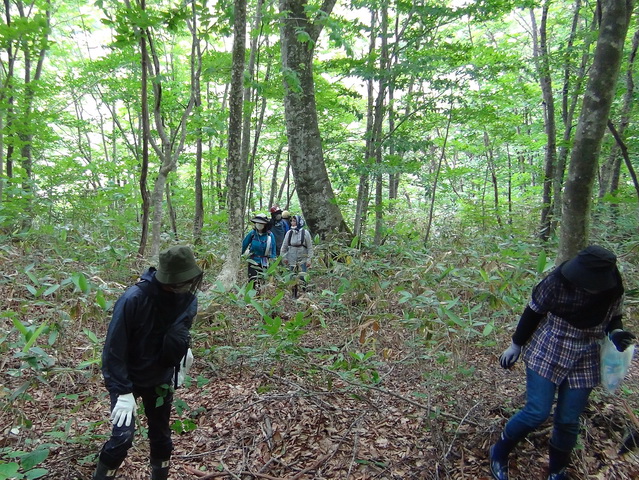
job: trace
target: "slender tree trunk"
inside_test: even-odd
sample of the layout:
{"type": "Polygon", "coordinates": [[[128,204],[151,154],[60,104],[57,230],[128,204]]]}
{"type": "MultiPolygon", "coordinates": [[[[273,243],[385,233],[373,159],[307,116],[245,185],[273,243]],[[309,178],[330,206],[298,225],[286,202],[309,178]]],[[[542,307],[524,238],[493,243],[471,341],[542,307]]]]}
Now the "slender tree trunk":
{"type": "MultiPolygon", "coordinates": [[[[141,257],[145,255],[148,238],[148,232],[150,213],[150,196],[147,185],[149,158],[150,121],[148,103],[148,57],[146,39],[146,35],[140,35],[141,65],[141,111],[142,133],[142,159],[139,185],[142,203],[141,236],[138,253],[141,257]]],[[[145,6],[145,0],[141,0],[141,7],[144,12],[145,6]]]]}
{"type": "Polygon", "coordinates": [[[192,2],[191,7],[191,19],[189,26],[191,33],[193,49],[190,61],[191,81],[191,96],[194,102],[194,107],[196,114],[196,141],[195,174],[194,183],[195,197],[193,231],[193,241],[196,246],[202,243],[202,232],[204,220],[204,201],[202,179],[203,145],[202,118],[202,96],[201,87],[202,53],[197,31],[197,17],[196,2],[192,2]]]}
{"type": "MultiPolygon", "coordinates": [[[[636,31],[633,37],[631,50],[629,57],[626,73],[626,87],[623,98],[623,103],[621,109],[619,126],[616,132],[619,138],[623,139],[625,131],[630,123],[630,116],[632,111],[634,96],[634,65],[637,52],[639,45],[639,31],[636,31]]],[[[617,190],[619,186],[620,169],[622,158],[621,145],[616,141],[611,147],[607,160],[601,167],[600,172],[599,199],[607,193],[614,194],[617,190]]]]}
{"type": "Polygon", "coordinates": [[[232,54],[231,89],[229,99],[228,157],[227,164],[227,206],[229,214],[228,226],[229,230],[228,244],[229,250],[224,264],[217,278],[225,288],[230,288],[236,281],[240,265],[241,246],[243,230],[243,223],[239,220],[243,218],[246,183],[246,164],[243,159],[241,150],[242,140],[243,106],[243,87],[245,60],[246,36],[246,0],[234,0],[234,38],[232,54]]]}
{"type": "Polygon", "coordinates": [[[623,140],[619,134],[616,130],[613,124],[609,120],[608,127],[616,142],[618,146],[622,156],[624,160],[630,176],[633,182],[634,187],[638,197],[639,197],[639,180],[636,173],[628,154],[628,149],[623,140]]]}
{"type": "Polygon", "coordinates": [[[435,171],[435,177],[431,191],[429,212],[424,239],[424,245],[427,246],[429,241],[433,218],[434,218],[434,207],[437,187],[442,164],[446,156],[445,154],[452,116],[452,104],[451,104],[443,143],[435,171]]]}
{"type": "Polygon", "coordinates": [[[557,263],[561,262],[571,257],[588,243],[589,231],[589,218],[593,186],[597,170],[597,162],[603,136],[605,132],[621,63],[622,51],[632,12],[633,4],[632,0],[603,0],[600,32],[593,62],[573,147],[564,197],[561,233],[557,263]]]}
{"type": "MultiPolygon", "coordinates": [[[[152,208],[152,231],[151,256],[155,258],[160,253],[161,229],[163,211],[163,191],[169,174],[176,169],[179,156],[183,149],[187,131],[187,121],[194,106],[194,85],[190,85],[188,102],[183,112],[175,132],[170,134],[166,131],[163,112],[163,89],[161,80],[156,80],[153,84],[154,107],[153,114],[156,132],[160,143],[158,144],[152,136],[150,139],[151,145],[161,162],[151,198],[152,208]]],[[[149,44],[150,61],[148,66],[154,78],[159,79],[161,75],[161,70],[159,56],[155,49],[151,34],[148,29],[145,33],[149,44]]],[[[191,58],[196,57],[196,43],[191,44],[191,58]]],[[[194,75],[191,76],[191,84],[194,80],[194,75]]]]}
{"type": "Polygon", "coordinates": [[[559,149],[557,163],[553,180],[553,206],[554,210],[551,230],[555,232],[557,223],[561,216],[564,177],[572,134],[574,116],[579,100],[579,96],[586,74],[586,69],[590,59],[590,47],[592,43],[591,39],[596,31],[596,22],[594,18],[591,24],[591,34],[586,35],[581,50],[581,61],[576,73],[572,73],[575,69],[570,59],[580,17],[581,0],[576,0],[574,9],[573,22],[566,51],[564,66],[564,76],[562,92],[562,110],[563,132],[561,145],[559,149]],[[575,84],[571,87],[571,82],[575,84]]]}
{"type": "Polygon", "coordinates": [[[179,241],[179,237],[177,223],[177,217],[174,207],[173,209],[171,190],[169,181],[167,183],[165,189],[166,201],[167,205],[167,209],[169,216],[171,228],[175,242],[179,241]]]}
{"type": "Polygon", "coordinates": [[[383,176],[382,172],[383,162],[382,135],[382,130],[385,113],[385,102],[388,83],[388,69],[390,62],[389,57],[388,40],[388,4],[385,0],[381,6],[381,23],[380,27],[381,43],[379,66],[380,77],[379,84],[379,90],[375,107],[374,138],[375,159],[376,163],[376,184],[375,207],[375,219],[376,217],[374,243],[378,246],[382,244],[383,228],[383,176]]]}
{"type": "Polygon", "coordinates": [[[555,109],[550,70],[549,54],[547,44],[547,25],[550,0],[547,0],[543,5],[541,26],[539,32],[539,41],[537,43],[535,14],[531,9],[531,18],[533,29],[534,56],[536,61],[544,105],[544,119],[546,138],[546,148],[544,166],[542,206],[539,237],[543,241],[548,241],[551,229],[552,195],[552,183],[556,160],[556,134],[555,109]]]}
{"type": "MultiPolygon", "coordinates": [[[[367,219],[370,196],[370,167],[371,161],[374,157],[374,136],[373,132],[374,128],[374,81],[371,75],[367,80],[367,108],[365,144],[365,148],[363,162],[359,179],[358,193],[356,205],[354,224],[354,235],[361,239],[367,219]]],[[[370,28],[372,32],[369,39],[368,62],[368,67],[370,71],[374,71],[374,53],[376,49],[377,30],[377,14],[376,10],[371,10],[370,28]]]]}
{"type": "Polygon", "coordinates": [[[278,189],[278,174],[280,159],[280,155],[276,155],[273,164],[273,169],[271,175],[271,183],[269,193],[268,205],[275,205],[277,202],[276,198],[278,189]]]}
{"type": "MultiPolygon", "coordinates": [[[[217,155],[215,159],[215,174],[210,176],[215,179],[213,184],[219,210],[226,210],[226,205],[227,189],[226,182],[222,182],[223,176],[223,156],[217,155]]],[[[230,85],[226,83],[224,91],[221,109],[222,111],[226,110],[230,85]]],[[[223,149],[225,140],[224,136],[220,135],[219,144],[218,146],[220,151],[223,149]]],[[[209,148],[209,152],[213,149],[209,148]]]]}
{"type": "Polygon", "coordinates": [[[499,226],[502,226],[499,204],[499,189],[494,156],[493,148],[487,131],[484,131],[484,144],[487,154],[487,163],[491,178],[491,184],[493,188],[493,196],[495,217],[499,226]]]}
{"type": "MultiPolygon", "coordinates": [[[[248,80],[244,86],[244,105],[250,105],[254,95],[257,96],[256,89],[253,87],[254,83],[256,61],[259,37],[258,33],[261,24],[263,0],[258,0],[253,26],[250,30],[254,33],[251,36],[249,61],[246,67],[246,73],[248,80]]],[[[242,173],[247,177],[243,182],[246,186],[249,176],[252,180],[255,169],[255,156],[251,156],[250,161],[249,158],[251,151],[251,114],[246,114],[243,118],[241,151],[242,159],[242,163],[248,164],[251,167],[242,173]]],[[[252,195],[252,189],[248,189],[247,195],[252,195]]],[[[250,198],[246,198],[245,204],[250,204],[250,198]]]]}

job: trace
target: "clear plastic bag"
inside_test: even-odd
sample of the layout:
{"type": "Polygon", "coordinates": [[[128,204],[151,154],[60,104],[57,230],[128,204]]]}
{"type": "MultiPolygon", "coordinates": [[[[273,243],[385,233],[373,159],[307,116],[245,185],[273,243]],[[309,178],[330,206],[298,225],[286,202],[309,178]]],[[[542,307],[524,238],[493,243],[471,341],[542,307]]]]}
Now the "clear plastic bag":
{"type": "Polygon", "coordinates": [[[624,352],[619,352],[606,334],[601,343],[600,350],[600,358],[601,380],[602,385],[605,390],[610,393],[614,393],[622,382],[628,371],[634,354],[635,346],[631,345],[624,352]]]}

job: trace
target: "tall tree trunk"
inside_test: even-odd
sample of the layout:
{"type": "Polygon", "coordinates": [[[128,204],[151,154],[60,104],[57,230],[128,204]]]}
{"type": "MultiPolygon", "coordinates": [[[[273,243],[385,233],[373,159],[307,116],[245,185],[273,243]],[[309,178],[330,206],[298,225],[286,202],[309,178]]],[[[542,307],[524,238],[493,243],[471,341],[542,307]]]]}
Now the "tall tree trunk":
{"type": "MultiPolygon", "coordinates": [[[[153,115],[155,127],[159,141],[159,145],[154,137],[150,137],[151,145],[161,162],[151,197],[152,209],[152,227],[151,256],[156,257],[160,253],[161,229],[163,211],[163,191],[169,174],[176,169],[179,156],[183,149],[187,131],[187,121],[194,106],[194,87],[192,83],[189,90],[189,99],[181,117],[175,132],[166,132],[163,111],[163,89],[161,81],[161,70],[159,56],[155,49],[150,30],[145,31],[149,45],[150,61],[148,65],[150,72],[157,81],[153,82],[153,90],[154,104],[153,115]]],[[[196,43],[191,44],[191,58],[196,57],[196,43]]],[[[194,82],[194,75],[192,75],[190,83],[194,82]]]]}
{"type": "MultiPolygon", "coordinates": [[[[250,30],[254,33],[251,36],[249,62],[246,68],[246,73],[248,80],[244,86],[244,105],[250,105],[254,95],[258,95],[254,86],[255,69],[259,37],[258,33],[261,24],[263,0],[258,0],[253,26],[250,30]]],[[[241,151],[242,163],[247,164],[251,167],[242,173],[247,177],[242,181],[246,186],[249,176],[252,180],[255,167],[255,156],[251,156],[250,162],[249,158],[251,151],[251,122],[252,116],[246,113],[243,118],[241,151]]],[[[250,199],[246,198],[245,204],[250,204],[250,199]]],[[[247,195],[251,195],[253,190],[249,189],[247,195]]],[[[257,127],[256,129],[256,137],[257,135],[257,127]]]]}
{"type": "Polygon", "coordinates": [[[177,217],[174,207],[173,209],[171,189],[168,181],[165,187],[165,191],[167,207],[172,232],[173,232],[174,239],[177,243],[179,241],[179,237],[177,225],[177,217]]]}
{"type": "Polygon", "coordinates": [[[379,71],[380,77],[378,94],[375,109],[375,118],[373,131],[376,168],[375,223],[375,231],[374,244],[378,246],[382,244],[383,226],[383,176],[382,171],[383,161],[382,138],[382,130],[385,113],[385,102],[389,76],[388,69],[390,62],[389,58],[388,39],[388,4],[385,0],[381,6],[381,23],[380,27],[381,41],[379,64],[379,71]]]}
{"type": "MultiPolygon", "coordinates": [[[[616,133],[620,138],[624,138],[624,133],[630,122],[630,115],[632,110],[634,95],[634,64],[639,44],[639,31],[636,31],[633,37],[631,51],[629,55],[628,66],[626,72],[626,88],[623,98],[623,103],[621,109],[619,126],[616,133]]],[[[622,158],[621,147],[617,141],[611,147],[607,160],[601,167],[599,191],[599,198],[602,198],[606,193],[614,194],[619,186],[620,169],[622,158]]]]}
{"type": "MultiPolygon", "coordinates": [[[[148,103],[148,56],[146,40],[146,35],[140,35],[141,67],[141,111],[142,133],[142,145],[141,168],[139,183],[142,205],[141,230],[141,238],[138,253],[141,257],[145,255],[148,238],[148,232],[150,213],[150,194],[148,190],[147,184],[149,161],[149,157],[150,121],[148,103]]],[[[145,0],[141,0],[141,9],[145,10],[145,0]]]]}
{"type": "MultiPolygon", "coordinates": [[[[37,84],[41,77],[45,59],[49,49],[49,41],[51,14],[51,4],[47,0],[40,6],[37,14],[44,19],[44,25],[36,31],[29,32],[26,26],[32,21],[36,14],[32,5],[25,5],[22,0],[12,2],[4,0],[6,27],[13,27],[8,35],[3,35],[3,41],[6,46],[6,55],[2,63],[4,80],[1,91],[0,102],[3,106],[0,116],[6,115],[6,124],[8,135],[2,139],[3,146],[7,144],[6,158],[0,153],[0,159],[5,158],[0,164],[0,175],[3,169],[3,163],[6,163],[6,173],[8,178],[13,177],[13,162],[17,160],[22,166],[24,174],[21,178],[23,194],[23,213],[20,219],[21,227],[28,230],[32,222],[31,204],[33,196],[33,141],[38,129],[33,112],[36,99],[37,84]],[[17,95],[16,83],[17,83],[16,71],[23,73],[23,95],[17,95]],[[12,6],[17,9],[19,19],[13,21],[12,6]],[[16,70],[16,63],[21,52],[23,60],[22,65],[16,70]]],[[[0,185],[0,196],[3,189],[0,185]]]]}
{"type": "Polygon", "coordinates": [[[493,149],[487,130],[484,130],[484,145],[486,149],[488,170],[490,174],[491,179],[490,179],[493,190],[494,214],[498,224],[501,228],[502,224],[499,203],[499,189],[493,149]]]}
{"type": "Polygon", "coordinates": [[[588,243],[589,229],[589,217],[592,199],[592,191],[597,169],[597,160],[606,128],[621,63],[622,51],[632,12],[633,0],[602,0],[601,26],[593,63],[576,132],[564,197],[561,232],[557,263],[561,262],[571,257],[588,243]]]}
{"type": "Polygon", "coordinates": [[[204,204],[202,180],[203,144],[202,119],[202,96],[201,87],[202,53],[198,35],[196,2],[192,2],[191,7],[191,20],[188,24],[191,31],[193,50],[194,55],[192,55],[190,61],[192,97],[194,101],[194,107],[196,114],[196,141],[195,176],[194,181],[195,197],[193,230],[193,243],[197,245],[201,244],[203,238],[201,238],[204,220],[204,204]]]}
{"type": "Polygon", "coordinates": [[[446,149],[448,137],[450,132],[450,128],[452,117],[452,111],[453,107],[452,100],[449,109],[449,114],[445,132],[443,142],[435,170],[435,176],[430,194],[430,200],[429,213],[427,221],[426,230],[424,237],[424,245],[427,246],[430,238],[430,234],[434,215],[434,208],[437,188],[442,165],[446,157],[446,149]]]}
{"type": "Polygon", "coordinates": [[[224,264],[217,279],[225,288],[230,288],[236,281],[240,265],[241,248],[243,229],[243,218],[246,183],[246,164],[241,154],[243,106],[243,87],[245,60],[246,36],[246,0],[234,0],[234,39],[232,53],[231,87],[229,99],[228,157],[227,164],[227,198],[226,202],[229,216],[228,223],[229,235],[228,239],[229,251],[224,264]]]}
{"type": "Polygon", "coordinates": [[[546,138],[546,150],[545,154],[541,216],[539,236],[541,240],[545,241],[549,238],[551,227],[552,197],[552,182],[556,159],[556,131],[554,98],[552,88],[552,81],[550,73],[550,64],[547,43],[547,25],[550,0],[547,0],[543,5],[541,26],[539,32],[539,41],[537,43],[535,14],[531,9],[531,18],[533,29],[534,56],[536,61],[544,105],[544,119],[546,138]]]}
{"type": "MultiPolygon", "coordinates": [[[[370,170],[371,161],[374,157],[374,136],[373,132],[374,118],[374,81],[371,75],[366,81],[367,89],[367,107],[365,144],[365,148],[362,169],[359,179],[358,193],[356,205],[354,224],[354,235],[361,239],[366,224],[370,195],[370,179],[371,175],[370,170]]],[[[370,71],[374,71],[375,67],[374,63],[377,34],[377,14],[376,10],[371,10],[370,29],[372,33],[369,40],[368,59],[368,67],[370,71]]]]}
{"type": "Polygon", "coordinates": [[[280,0],[282,69],[284,74],[285,97],[284,101],[290,160],[300,202],[305,218],[312,232],[323,238],[332,232],[349,231],[335,198],[324,160],[321,135],[318,123],[314,88],[313,69],[313,58],[314,48],[327,17],[334,7],[336,0],[325,0],[318,14],[318,22],[310,18],[306,0],[280,0]]]}
{"type": "MultiPolygon", "coordinates": [[[[580,15],[581,0],[576,0],[571,31],[566,49],[564,65],[564,77],[562,91],[562,111],[563,133],[553,180],[553,214],[551,230],[555,232],[558,221],[561,217],[564,178],[570,143],[573,131],[573,121],[586,73],[586,69],[590,59],[590,47],[592,43],[591,39],[594,35],[590,34],[585,36],[581,49],[582,53],[580,64],[575,74],[571,73],[576,69],[571,63],[570,58],[576,36],[580,15]],[[570,82],[575,83],[572,87],[570,82]]],[[[591,32],[596,31],[596,22],[594,18],[591,24],[591,32]]]]}

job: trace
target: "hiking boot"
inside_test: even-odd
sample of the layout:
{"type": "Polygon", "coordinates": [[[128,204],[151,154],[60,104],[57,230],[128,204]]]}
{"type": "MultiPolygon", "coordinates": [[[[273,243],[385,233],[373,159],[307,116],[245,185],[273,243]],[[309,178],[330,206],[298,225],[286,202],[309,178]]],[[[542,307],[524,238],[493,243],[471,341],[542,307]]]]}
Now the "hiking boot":
{"type": "Polygon", "coordinates": [[[508,460],[506,457],[505,461],[498,459],[494,458],[493,453],[496,445],[490,447],[489,453],[490,467],[492,477],[496,480],[508,480],[508,460]]]}
{"type": "Polygon", "coordinates": [[[557,448],[549,442],[549,473],[548,480],[566,480],[567,478],[566,470],[570,460],[571,451],[564,451],[557,448]]]}
{"type": "Polygon", "coordinates": [[[151,480],[168,480],[169,466],[170,462],[169,459],[165,460],[150,458],[151,472],[151,480]]]}
{"type": "Polygon", "coordinates": [[[113,469],[108,467],[99,460],[91,480],[111,480],[115,479],[119,466],[113,469]]]}
{"type": "Polygon", "coordinates": [[[567,480],[568,478],[566,474],[565,470],[563,471],[549,474],[548,479],[546,480],[567,480]]]}

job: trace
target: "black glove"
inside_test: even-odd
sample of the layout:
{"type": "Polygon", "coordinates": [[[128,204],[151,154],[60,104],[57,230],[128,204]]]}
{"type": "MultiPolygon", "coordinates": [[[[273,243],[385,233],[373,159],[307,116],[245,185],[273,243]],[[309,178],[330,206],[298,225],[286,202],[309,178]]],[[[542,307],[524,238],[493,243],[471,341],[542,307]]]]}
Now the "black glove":
{"type": "Polygon", "coordinates": [[[625,351],[633,342],[636,338],[636,336],[630,332],[618,329],[613,331],[609,335],[610,339],[615,346],[618,351],[621,352],[625,351]]]}

